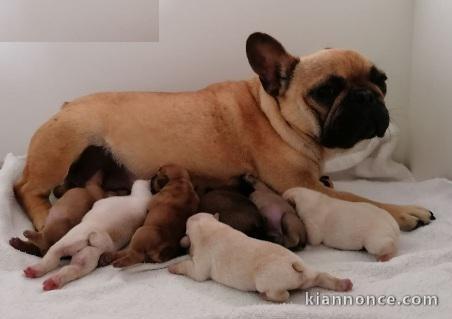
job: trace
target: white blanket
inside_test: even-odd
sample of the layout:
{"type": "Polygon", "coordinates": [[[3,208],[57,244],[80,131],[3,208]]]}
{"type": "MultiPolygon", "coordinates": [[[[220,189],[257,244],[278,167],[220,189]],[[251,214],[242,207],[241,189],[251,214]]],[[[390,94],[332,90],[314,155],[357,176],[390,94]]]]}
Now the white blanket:
{"type": "Polygon", "coordinates": [[[37,257],[26,255],[11,248],[8,243],[9,237],[21,234],[23,230],[32,226],[17,204],[12,193],[12,183],[22,169],[23,160],[8,154],[0,173],[0,319],[18,318],[109,318],[163,318],[168,319],[185,318],[317,318],[452,318],[452,183],[440,178],[419,183],[389,183],[360,181],[335,183],[337,188],[351,191],[386,202],[421,204],[433,210],[437,218],[431,225],[402,235],[399,254],[387,263],[376,262],[373,257],[363,252],[351,252],[334,250],[323,247],[310,247],[299,253],[306,262],[340,277],[350,277],[355,284],[352,293],[333,293],[318,289],[308,290],[312,294],[346,296],[366,296],[393,295],[399,300],[406,295],[436,295],[439,300],[439,306],[319,306],[306,304],[306,292],[293,292],[289,303],[279,305],[262,301],[257,294],[240,292],[209,281],[200,283],[187,278],[169,274],[166,270],[159,270],[134,273],[119,271],[110,267],[98,269],[86,277],[69,284],[60,290],[42,292],[41,287],[42,279],[26,279],[21,272],[24,267],[36,261],[37,257]]]}

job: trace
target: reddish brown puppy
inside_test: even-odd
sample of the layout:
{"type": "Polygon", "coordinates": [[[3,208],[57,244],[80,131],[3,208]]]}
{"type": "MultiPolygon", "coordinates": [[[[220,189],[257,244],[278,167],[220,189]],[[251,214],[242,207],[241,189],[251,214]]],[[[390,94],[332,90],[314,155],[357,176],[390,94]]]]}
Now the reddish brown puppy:
{"type": "Polygon", "coordinates": [[[144,225],[135,232],[128,247],[122,251],[111,253],[106,253],[101,257],[100,265],[105,265],[112,262],[114,267],[124,267],[143,262],[162,262],[177,256],[183,252],[180,241],[185,234],[186,228],[186,220],[197,211],[199,200],[198,196],[195,192],[188,172],[181,167],[174,165],[165,165],[159,169],[157,173],[151,180],[151,188],[153,193],[158,192],[151,201],[148,208],[148,213],[144,225]]]}

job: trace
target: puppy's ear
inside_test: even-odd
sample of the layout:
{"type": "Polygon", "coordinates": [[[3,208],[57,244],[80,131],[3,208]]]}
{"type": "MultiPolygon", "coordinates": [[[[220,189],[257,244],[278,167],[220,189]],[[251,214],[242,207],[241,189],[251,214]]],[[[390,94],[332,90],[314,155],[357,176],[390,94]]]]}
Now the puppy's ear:
{"type": "Polygon", "coordinates": [[[180,246],[184,248],[189,248],[191,243],[189,238],[188,235],[185,235],[180,241],[180,246]]]}
{"type": "Polygon", "coordinates": [[[215,219],[219,221],[220,214],[218,213],[216,213],[213,215],[215,219]]]}
{"type": "Polygon", "coordinates": [[[150,186],[151,184],[151,190],[152,194],[155,194],[159,192],[169,181],[169,180],[168,176],[160,173],[156,173],[151,179],[150,186]]]}
{"type": "Polygon", "coordinates": [[[246,51],[248,60],[253,70],[258,74],[263,87],[268,94],[275,97],[282,96],[289,86],[293,73],[295,67],[299,61],[299,59],[287,53],[283,46],[275,39],[269,35],[264,33],[256,32],[249,36],[246,43],[246,51]]]}

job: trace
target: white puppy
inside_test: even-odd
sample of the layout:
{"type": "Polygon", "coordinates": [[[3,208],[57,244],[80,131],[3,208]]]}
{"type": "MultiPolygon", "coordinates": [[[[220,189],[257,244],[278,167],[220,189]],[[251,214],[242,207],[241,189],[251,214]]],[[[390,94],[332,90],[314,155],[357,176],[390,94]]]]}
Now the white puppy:
{"type": "MultiPolygon", "coordinates": [[[[348,279],[339,279],[325,273],[320,273],[305,265],[297,255],[282,246],[268,242],[251,238],[227,225],[220,222],[211,214],[199,213],[189,218],[187,222],[187,233],[190,244],[190,259],[169,266],[169,272],[185,275],[195,280],[200,281],[211,279],[230,287],[246,291],[257,291],[267,300],[283,302],[289,298],[289,290],[304,289],[315,286],[338,291],[349,291],[352,287],[352,282],[348,279]]],[[[189,242],[184,237],[184,244],[189,242]]]]}
{"type": "Polygon", "coordinates": [[[364,248],[370,253],[375,255],[379,261],[386,261],[392,258],[396,253],[400,232],[399,227],[391,215],[384,210],[367,203],[350,202],[333,198],[319,192],[304,188],[298,187],[287,190],[282,196],[287,200],[296,205],[296,209],[300,217],[305,224],[308,237],[308,242],[313,245],[318,245],[322,243],[330,247],[346,250],[359,250],[364,248]]]}
{"type": "Polygon", "coordinates": [[[93,271],[97,266],[100,255],[104,252],[117,250],[126,245],[137,228],[143,224],[147,210],[147,206],[151,197],[149,180],[138,180],[133,183],[131,194],[127,196],[119,196],[111,197],[97,201],[89,212],[83,217],[82,221],[51,247],[41,261],[29,267],[24,270],[25,275],[30,278],[40,277],[59,266],[60,258],[64,256],[72,256],[71,263],[43,282],[43,290],[50,290],[59,288],[68,282],[79,278],[93,271]]]}

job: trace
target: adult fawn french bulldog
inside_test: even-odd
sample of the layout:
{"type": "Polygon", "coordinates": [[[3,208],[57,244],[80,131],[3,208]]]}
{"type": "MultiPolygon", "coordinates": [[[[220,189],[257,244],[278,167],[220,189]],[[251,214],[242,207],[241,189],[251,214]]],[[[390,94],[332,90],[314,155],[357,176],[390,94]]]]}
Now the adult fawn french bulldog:
{"type": "Polygon", "coordinates": [[[249,63],[258,76],[248,80],[214,84],[195,92],[171,93],[131,92],[100,93],[80,98],[68,103],[37,130],[30,142],[26,164],[22,176],[15,186],[15,194],[37,230],[42,229],[50,206],[48,196],[51,189],[63,181],[71,165],[89,145],[99,146],[109,150],[116,160],[138,178],[150,178],[162,164],[170,162],[187,168],[192,176],[203,176],[221,181],[247,173],[254,175],[280,194],[292,187],[301,186],[316,190],[333,197],[349,201],[369,202],[388,211],[395,219],[402,230],[409,231],[434,219],[433,214],[423,207],[378,203],[353,194],[341,192],[324,186],[319,180],[327,149],[350,148],[361,140],[383,136],[389,124],[389,115],[384,101],[386,90],[386,75],[368,60],[357,52],[339,49],[325,49],[310,55],[299,57],[289,54],[277,40],[265,33],[252,33],[247,40],[246,51],[249,63]]]}

